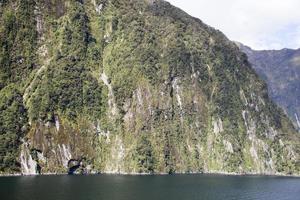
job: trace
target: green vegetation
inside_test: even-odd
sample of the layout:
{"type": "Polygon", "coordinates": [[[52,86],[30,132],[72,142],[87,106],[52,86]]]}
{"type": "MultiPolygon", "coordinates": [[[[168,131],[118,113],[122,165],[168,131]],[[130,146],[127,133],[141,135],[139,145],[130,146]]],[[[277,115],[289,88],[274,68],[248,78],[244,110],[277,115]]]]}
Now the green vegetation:
{"type": "Polygon", "coordinates": [[[1,48],[0,53],[0,89],[12,82],[12,83],[23,81],[28,77],[30,73],[36,66],[36,59],[37,37],[36,24],[34,14],[34,8],[35,4],[34,1],[26,0],[19,0],[18,3],[18,8],[16,12],[8,6],[3,8],[3,13],[1,13],[0,32],[0,44],[1,48]]]}
{"type": "Polygon", "coordinates": [[[244,54],[221,33],[191,17],[164,1],[133,0],[89,1],[74,0],[64,1],[56,0],[35,2],[21,0],[16,3],[21,6],[14,12],[14,3],[1,4],[7,9],[1,14],[0,27],[1,44],[0,65],[0,112],[1,146],[1,171],[20,171],[19,159],[21,139],[28,141],[31,157],[40,164],[41,172],[64,172],[66,164],[71,159],[80,160],[84,159],[83,171],[102,172],[166,173],[187,172],[286,173],[299,174],[297,146],[300,140],[292,126],[280,110],[268,99],[266,86],[252,70],[244,54]],[[37,26],[43,27],[37,32],[37,26]]]}
{"type": "Polygon", "coordinates": [[[43,80],[35,87],[37,87],[31,98],[29,108],[29,116],[34,120],[40,119],[45,120],[53,120],[54,114],[56,112],[65,116],[70,120],[75,120],[78,115],[83,112],[92,119],[99,118],[101,115],[101,85],[98,84],[98,80],[92,76],[92,71],[90,71],[96,67],[98,56],[95,47],[95,39],[89,34],[88,18],[81,3],[75,2],[70,11],[68,18],[68,20],[63,28],[61,38],[61,48],[56,50],[55,55],[55,59],[50,62],[49,66],[43,76],[43,80]]]}
{"type": "Polygon", "coordinates": [[[0,171],[11,172],[15,171],[19,171],[20,166],[17,160],[19,152],[18,151],[19,146],[21,143],[21,139],[25,134],[27,130],[27,115],[26,110],[23,105],[22,97],[19,91],[17,90],[15,85],[10,85],[1,90],[0,95],[0,171]]]}

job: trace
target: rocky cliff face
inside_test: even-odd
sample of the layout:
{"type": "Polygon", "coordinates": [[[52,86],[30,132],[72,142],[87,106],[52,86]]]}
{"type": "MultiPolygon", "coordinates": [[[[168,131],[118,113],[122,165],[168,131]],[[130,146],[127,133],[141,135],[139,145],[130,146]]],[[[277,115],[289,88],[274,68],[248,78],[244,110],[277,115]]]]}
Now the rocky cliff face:
{"type": "Polygon", "coordinates": [[[246,46],[239,44],[240,49],[247,54],[249,60],[253,65],[253,67],[260,76],[267,82],[269,94],[273,101],[279,105],[287,114],[293,122],[295,126],[300,132],[300,49],[296,50],[289,49],[256,51],[246,46]]]}
{"type": "Polygon", "coordinates": [[[154,173],[209,172],[281,174],[299,174],[299,136],[286,116],[268,98],[266,86],[252,70],[245,55],[221,33],[164,1],[136,0],[117,0],[39,1],[20,0],[13,2],[1,0],[0,41],[1,45],[0,64],[1,89],[0,94],[1,172],[6,173],[21,172],[25,174],[44,173],[90,173],[94,172],[117,173],[154,173]]]}

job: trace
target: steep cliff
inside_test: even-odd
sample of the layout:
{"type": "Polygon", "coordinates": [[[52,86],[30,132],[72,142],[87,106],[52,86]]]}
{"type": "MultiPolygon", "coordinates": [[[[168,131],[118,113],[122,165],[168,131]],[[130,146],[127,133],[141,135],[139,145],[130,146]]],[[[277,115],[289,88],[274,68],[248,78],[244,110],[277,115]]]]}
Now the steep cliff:
{"type": "Polygon", "coordinates": [[[269,94],[273,101],[279,105],[287,114],[293,122],[295,126],[300,130],[300,49],[296,50],[289,49],[275,50],[268,50],[258,51],[251,49],[251,48],[241,44],[238,44],[242,51],[246,53],[250,62],[257,73],[267,82],[269,94]]]}
{"type": "Polygon", "coordinates": [[[162,0],[47,0],[41,1],[18,0],[13,2],[1,0],[0,37],[1,49],[0,60],[1,72],[0,125],[1,171],[5,173],[16,173],[20,171],[24,174],[45,173],[90,173],[95,172],[118,173],[154,173],[209,172],[284,174],[299,174],[299,136],[283,112],[269,100],[265,83],[259,79],[250,66],[245,55],[220,32],[191,17],[179,9],[162,0]]]}

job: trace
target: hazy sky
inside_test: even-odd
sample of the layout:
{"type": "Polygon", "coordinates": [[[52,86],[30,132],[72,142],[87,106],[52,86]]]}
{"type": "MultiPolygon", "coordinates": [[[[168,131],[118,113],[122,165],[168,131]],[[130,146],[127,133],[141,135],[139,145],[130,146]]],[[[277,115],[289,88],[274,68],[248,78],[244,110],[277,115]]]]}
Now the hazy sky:
{"type": "Polygon", "coordinates": [[[241,42],[255,49],[270,49],[293,48],[300,48],[300,0],[167,0],[171,3],[184,10],[191,15],[200,19],[204,22],[222,31],[229,39],[241,42]]]}

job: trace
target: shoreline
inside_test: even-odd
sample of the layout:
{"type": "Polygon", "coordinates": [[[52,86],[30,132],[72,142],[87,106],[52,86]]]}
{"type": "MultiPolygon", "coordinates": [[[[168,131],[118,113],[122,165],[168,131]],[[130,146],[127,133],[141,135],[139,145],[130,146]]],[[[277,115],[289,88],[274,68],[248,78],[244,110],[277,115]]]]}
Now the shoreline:
{"type": "MultiPolygon", "coordinates": [[[[115,176],[113,175],[128,176],[163,176],[184,175],[198,175],[227,176],[235,176],[239,177],[248,176],[273,177],[285,177],[296,178],[300,178],[300,175],[289,175],[277,173],[275,174],[252,173],[240,173],[220,172],[202,172],[204,173],[198,172],[188,172],[190,173],[182,172],[169,174],[167,173],[123,173],[125,172],[121,173],[104,172],[102,173],[96,173],[76,174],[70,175],[71,176],[80,176],[101,175],[110,175],[115,176]]],[[[26,177],[53,176],[63,176],[68,175],[70,174],[66,173],[52,173],[32,174],[25,174],[17,173],[15,174],[0,174],[0,178],[3,177],[26,177]]]]}

